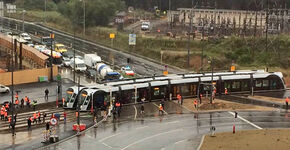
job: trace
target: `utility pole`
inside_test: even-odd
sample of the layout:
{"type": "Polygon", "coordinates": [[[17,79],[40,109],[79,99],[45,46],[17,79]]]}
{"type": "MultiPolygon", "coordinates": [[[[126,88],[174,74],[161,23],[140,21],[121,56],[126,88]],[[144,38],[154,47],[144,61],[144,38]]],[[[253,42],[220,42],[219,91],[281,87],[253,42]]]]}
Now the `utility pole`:
{"type": "Polygon", "coordinates": [[[54,33],[51,33],[50,35],[51,41],[52,39],[51,44],[51,57],[50,61],[51,67],[51,83],[53,80],[53,54],[54,40],[54,33]]]}
{"type": "MultiPolygon", "coordinates": [[[[78,111],[77,122],[79,128],[80,125],[80,105],[78,97],[76,97],[77,103],[77,113],[78,111]]],[[[78,76],[78,94],[80,91],[80,76],[78,76]]]]}
{"type": "MultiPolygon", "coordinates": [[[[11,83],[12,85],[11,90],[12,88],[11,93],[11,105],[12,105],[11,107],[12,111],[11,109],[12,113],[11,117],[12,121],[11,119],[12,131],[12,136],[16,135],[15,134],[14,127],[15,127],[14,116],[14,63],[13,61],[14,49],[16,50],[16,48],[14,48],[14,42],[13,44],[14,40],[14,35],[12,35],[12,58],[11,56],[12,60],[11,73],[11,83]]],[[[16,40],[15,41],[16,43],[16,40]]]]}
{"type": "Polygon", "coordinates": [[[73,72],[73,80],[75,84],[76,82],[76,73],[75,66],[76,68],[75,60],[75,56],[76,58],[75,53],[75,29],[74,27],[74,31],[73,44],[73,48],[72,46],[73,50],[74,61],[73,72]]]}
{"type": "Polygon", "coordinates": [[[192,31],[192,16],[193,18],[192,14],[192,10],[191,9],[190,15],[189,19],[190,17],[190,24],[189,22],[190,28],[188,34],[188,42],[187,47],[188,51],[187,60],[187,68],[191,67],[190,66],[190,35],[192,31]]]}
{"type": "Polygon", "coordinates": [[[266,15],[266,52],[268,52],[268,31],[269,17],[269,0],[267,0],[267,4],[266,15]]]}
{"type": "Polygon", "coordinates": [[[212,72],[211,79],[211,94],[210,92],[211,95],[210,102],[212,105],[213,97],[213,65],[214,59],[212,59],[211,62],[211,74],[212,72]]]}

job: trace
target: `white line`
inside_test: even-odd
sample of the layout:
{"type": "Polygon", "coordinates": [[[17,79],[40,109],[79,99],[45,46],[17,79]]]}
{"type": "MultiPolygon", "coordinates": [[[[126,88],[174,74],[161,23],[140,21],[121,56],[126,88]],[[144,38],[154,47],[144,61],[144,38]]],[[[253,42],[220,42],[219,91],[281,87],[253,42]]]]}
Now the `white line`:
{"type": "Polygon", "coordinates": [[[160,149],[163,150],[165,150],[165,148],[160,149]]]}
{"type": "Polygon", "coordinates": [[[102,144],[110,148],[113,148],[107,144],[103,142],[102,144]]]}
{"type": "MultiPolygon", "coordinates": [[[[249,124],[258,129],[262,129],[262,128],[249,121],[238,115],[237,116],[238,118],[249,124]]],[[[231,115],[235,116],[235,113],[229,111],[228,113],[233,114],[231,115]]]]}
{"type": "Polygon", "coordinates": [[[114,134],[112,135],[104,138],[98,141],[101,142],[102,142],[108,139],[118,135],[122,133],[123,132],[118,132],[120,133],[114,134]]]}
{"type": "MultiPolygon", "coordinates": [[[[154,103],[152,104],[159,108],[160,107],[156,104],[154,103]]],[[[167,112],[163,110],[163,112],[167,115],[169,114],[167,112]]]]}
{"type": "Polygon", "coordinates": [[[141,129],[149,127],[150,126],[144,126],[136,128],[137,129],[141,129]]]}
{"type": "Polygon", "coordinates": [[[173,144],[178,144],[187,140],[185,138],[184,140],[178,141],[173,144]]]}
{"type": "Polygon", "coordinates": [[[180,121],[173,121],[171,122],[164,122],[164,124],[169,124],[174,123],[178,123],[180,121]]]}
{"type": "Polygon", "coordinates": [[[200,149],[203,143],[205,136],[206,135],[203,135],[200,143],[197,149],[197,150],[201,150],[200,149]]]}
{"type": "Polygon", "coordinates": [[[157,134],[144,138],[132,143],[121,149],[122,150],[124,150],[134,145],[149,139],[152,138],[165,134],[172,133],[173,132],[182,131],[182,129],[175,129],[177,130],[173,130],[161,133],[157,134]]]}
{"type": "Polygon", "coordinates": [[[135,110],[135,114],[134,119],[136,120],[138,112],[137,113],[137,109],[135,105],[133,105],[135,110]]]}

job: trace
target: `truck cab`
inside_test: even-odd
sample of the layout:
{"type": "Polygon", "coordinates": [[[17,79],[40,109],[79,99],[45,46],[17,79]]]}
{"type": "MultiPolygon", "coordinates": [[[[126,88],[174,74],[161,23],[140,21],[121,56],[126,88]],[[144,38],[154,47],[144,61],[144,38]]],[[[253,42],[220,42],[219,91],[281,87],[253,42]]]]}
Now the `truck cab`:
{"type": "Polygon", "coordinates": [[[72,58],[70,62],[70,67],[73,68],[74,68],[75,65],[75,70],[81,72],[85,72],[87,68],[83,60],[79,59],[80,58],[75,58],[75,64],[74,62],[74,58],[72,58]]]}
{"type": "Polygon", "coordinates": [[[55,49],[53,49],[57,52],[63,53],[68,51],[67,50],[66,47],[62,44],[58,43],[59,44],[55,44],[55,49]]]}

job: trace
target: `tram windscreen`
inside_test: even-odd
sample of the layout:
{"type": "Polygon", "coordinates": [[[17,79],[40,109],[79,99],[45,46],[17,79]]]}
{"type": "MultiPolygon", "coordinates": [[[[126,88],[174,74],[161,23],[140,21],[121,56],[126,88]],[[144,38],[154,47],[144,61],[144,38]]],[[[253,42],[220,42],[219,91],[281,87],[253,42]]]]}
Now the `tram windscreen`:
{"type": "Polygon", "coordinates": [[[74,93],[72,89],[67,90],[67,91],[66,95],[67,93],[66,98],[66,102],[70,102],[69,101],[72,100],[71,103],[73,100],[75,98],[73,98],[75,94],[74,93]]]}
{"type": "Polygon", "coordinates": [[[80,97],[80,104],[83,104],[87,97],[87,92],[85,91],[83,92],[82,93],[80,97]]]}

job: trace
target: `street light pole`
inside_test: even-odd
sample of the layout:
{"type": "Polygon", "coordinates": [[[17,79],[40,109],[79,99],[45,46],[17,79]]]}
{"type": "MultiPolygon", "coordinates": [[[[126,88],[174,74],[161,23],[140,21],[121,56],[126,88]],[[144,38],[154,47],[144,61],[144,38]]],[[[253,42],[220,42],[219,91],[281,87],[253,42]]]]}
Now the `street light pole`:
{"type": "MultiPolygon", "coordinates": [[[[76,97],[77,103],[77,112],[78,110],[77,123],[79,127],[80,124],[80,105],[78,97],[76,97]]],[[[78,76],[78,94],[80,91],[80,76],[78,76]]]]}
{"type": "Polygon", "coordinates": [[[13,137],[15,133],[14,128],[15,127],[14,120],[14,60],[13,62],[14,54],[14,37],[12,34],[12,58],[11,56],[12,60],[11,73],[11,83],[12,85],[11,90],[12,88],[11,93],[11,109],[12,113],[11,117],[12,121],[11,119],[12,131],[12,135],[13,137]]]}
{"type": "Polygon", "coordinates": [[[212,72],[211,77],[211,95],[210,102],[212,105],[213,97],[213,58],[211,61],[211,74],[212,72]]]}

